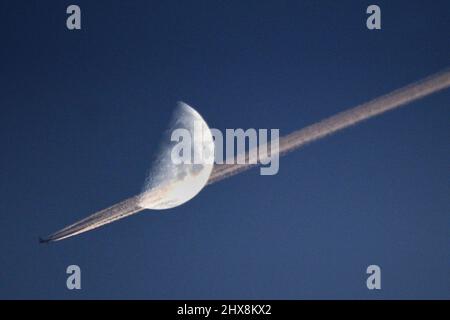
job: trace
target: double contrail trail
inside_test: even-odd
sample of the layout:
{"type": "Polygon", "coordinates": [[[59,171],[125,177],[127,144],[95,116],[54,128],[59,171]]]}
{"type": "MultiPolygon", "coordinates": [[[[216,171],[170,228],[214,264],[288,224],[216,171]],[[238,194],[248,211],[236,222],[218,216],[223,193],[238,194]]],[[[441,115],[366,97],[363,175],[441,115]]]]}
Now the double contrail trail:
{"type": "MultiPolygon", "coordinates": [[[[284,155],[299,148],[304,146],[309,143],[366,120],[379,115],[385,112],[395,109],[449,87],[450,85],[450,70],[446,70],[404,87],[348,110],[342,112],[289,134],[280,138],[279,145],[279,151],[280,155],[284,155]]],[[[249,158],[257,157],[257,150],[251,150],[246,154],[247,164],[228,164],[216,165],[207,184],[211,184],[229,177],[255,166],[255,161],[249,161],[249,158]]]]}
{"type": "MultiPolygon", "coordinates": [[[[279,154],[284,155],[309,143],[366,120],[420,99],[437,92],[450,87],[450,70],[446,70],[392,92],[348,110],[342,112],[280,138],[279,145],[279,154]]],[[[139,212],[145,209],[139,205],[141,195],[136,195],[106,209],[100,211],[41,240],[41,242],[58,241],[99,227],[125,217],[139,212]]],[[[229,164],[215,165],[208,182],[209,185],[231,176],[235,175],[256,165],[251,163],[245,164],[229,164]]],[[[161,201],[163,195],[156,190],[151,196],[155,202],[161,201]]],[[[245,156],[248,160],[257,156],[257,150],[250,150],[245,156]]]]}

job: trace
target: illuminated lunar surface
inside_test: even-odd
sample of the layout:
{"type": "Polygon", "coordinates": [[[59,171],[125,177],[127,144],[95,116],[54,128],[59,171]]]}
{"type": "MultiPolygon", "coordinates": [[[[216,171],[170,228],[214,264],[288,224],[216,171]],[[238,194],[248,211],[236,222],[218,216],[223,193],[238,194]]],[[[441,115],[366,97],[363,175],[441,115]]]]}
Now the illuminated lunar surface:
{"type": "Polygon", "coordinates": [[[208,181],[214,165],[214,143],[210,128],[198,112],[188,105],[184,103],[180,102],[175,112],[168,131],[163,140],[161,150],[153,164],[143,190],[140,196],[139,207],[150,209],[169,209],[180,205],[190,200],[198,194],[204,187],[208,181]],[[189,133],[190,149],[184,148],[182,155],[187,151],[190,161],[182,161],[183,159],[174,160],[173,154],[177,155],[177,144],[186,142],[184,138],[171,139],[171,136],[175,129],[184,129],[184,132],[189,133]]]}

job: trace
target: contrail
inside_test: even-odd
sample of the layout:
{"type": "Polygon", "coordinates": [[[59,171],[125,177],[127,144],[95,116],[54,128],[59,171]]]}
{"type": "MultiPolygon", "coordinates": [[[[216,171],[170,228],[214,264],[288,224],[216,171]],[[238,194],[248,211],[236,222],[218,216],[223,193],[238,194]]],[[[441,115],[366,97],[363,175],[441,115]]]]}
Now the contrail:
{"type": "MultiPolygon", "coordinates": [[[[450,83],[450,70],[447,69],[441,72],[370,101],[348,110],[342,112],[280,138],[279,145],[279,154],[284,155],[309,143],[366,120],[420,99],[449,87],[450,83]]],[[[45,239],[40,238],[41,242],[58,241],[99,227],[125,217],[139,212],[145,209],[139,205],[142,195],[136,195],[106,209],[102,210],[51,235],[45,239]]],[[[209,185],[241,172],[257,164],[224,164],[215,166],[208,181],[209,185]]],[[[153,199],[156,203],[162,200],[164,190],[155,189],[147,198],[153,199]]],[[[257,150],[251,150],[245,154],[247,160],[257,157],[257,150]]]]}
{"type": "MultiPolygon", "coordinates": [[[[279,154],[284,155],[299,148],[304,146],[309,143],[366,120],[379,115],[385,112],[395,109],[449,87],[450,85],[450,70],[446,70],[397,90],[348,110],[342,112],[289,134],[280,138],[279,145],[279,154]]],[[[241,172],[257,165],[255,159],[257,159],[257,149],[248,151],[245,156],[246,160],[246,164],[237,164],[235,160],[232,164],[226,164],[216,165],[209,179],[208,184],[214,183],[241,172]]]]}
{"type": "Polygon", "coordinates": [[[40,237],[40,243],[45,242],[58,241],[99,227],[117,220],[139,212],[145,209],[138,205],[139,201],[139,196],[134,196],[110,207],[97,212],[97,213],[91,215],[86,218],[64,228],[44,239],[40,237]]]}

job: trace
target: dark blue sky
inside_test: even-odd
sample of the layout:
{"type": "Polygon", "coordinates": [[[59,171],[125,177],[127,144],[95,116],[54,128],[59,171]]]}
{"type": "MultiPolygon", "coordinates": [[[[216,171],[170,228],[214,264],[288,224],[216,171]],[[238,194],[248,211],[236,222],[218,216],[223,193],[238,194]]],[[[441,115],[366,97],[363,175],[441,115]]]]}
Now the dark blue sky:
{"type": "Polygon", "coordinates": [[[151,299],[216,298],[374,298],[450,298],[449,185],[449,91],[442,92],[317,142],[281,159],[279,175],[261,177],[258,170],[252,170],[206,188],[188,204],[166,212],[147,211],[74,238],[50,245],[40,245],[36,239],[140,191],[160,138],[178,99],[193,105],[214,128],[279,128],[282,135],[450,66],[450,3],[446,1],[376,1],[382,11],[382,31],[368,31],[365,25],[367,1],[164,1],[3,1],[0,5],[0,144],[0,298],[147,298],[151,299]],[[77,3],[82,9],[82,31],[68,31],[65,25],[67,5],[77,3]],[[67,291],[65,268],[72,263],[82,267],[82,291],[67,291]],[[365,269],[372,263],[382,268],[382,291],[367,291],[365,269]]]}

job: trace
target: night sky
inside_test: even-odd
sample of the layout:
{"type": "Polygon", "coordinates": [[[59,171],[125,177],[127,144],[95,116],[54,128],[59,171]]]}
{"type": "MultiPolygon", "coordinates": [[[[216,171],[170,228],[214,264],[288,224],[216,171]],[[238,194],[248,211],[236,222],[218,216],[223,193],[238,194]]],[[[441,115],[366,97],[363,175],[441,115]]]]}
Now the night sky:
{"type": "Polygon", "coordinates": [[[188,203],[167,211],[147,211],[73,238],[43,246],[37,239],[139,192],[171,115],[179,99],[195,107],[213,128],[280,128],[280,136],[420,79],[450,66],[450,1],[376,1],[382,11],[382,30],[369,31],[366,27],[366,9],[373,1],[55,1],[4,1],[0,2],[0,298],[7,299],[315,299],[365,299],[450,298],[449,184],[450,90],[441,92],[317,142],[280,159],[280,172],[273,176],[261,176],[256,168],[208,187],[188,203]],[[66,7],[78,3],[82,13],[82,30],[70,32],[66,27],[66,7]],[[82,290],[66,289],[66,267],[72,264],[81,266],[82,290]],[[382,290],[366,289],[366,268],[373,263],[381,267],[382,290]]]}

